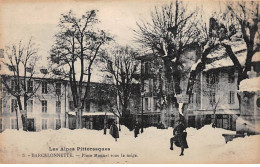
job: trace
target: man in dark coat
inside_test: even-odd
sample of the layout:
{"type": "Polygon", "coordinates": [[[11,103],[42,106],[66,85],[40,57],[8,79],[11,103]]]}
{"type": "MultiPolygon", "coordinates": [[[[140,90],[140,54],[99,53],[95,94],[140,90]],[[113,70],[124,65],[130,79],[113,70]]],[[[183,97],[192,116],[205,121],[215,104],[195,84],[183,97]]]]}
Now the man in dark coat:
{"type": "Polygon", "coordinates": [[[135,138],[138,136],[140,128],[139,127],[138,121],[137,123],[136,121],[134,128],[134,134],[135,138]]]}
{"type": "Polygon", "coordinates": [[[188,148],[188,145],[186,139],[187,135],[186,131],[185,133],[184,131],[186,128],[181,120],[179,120],[177,121],[178,125],[174,128],[173,132],[174,138],[173,136],[170,140],[170,149],[173,150],[173,142],[174,142],[176,146],[181,147],[181,152],[180,156],[183,156],[184,154],[184,148],[188,148]]]}
{"type": "Polygon", "coordinates": [[[110,133],[115,139],[116,142],[118,137],[119,139],[119,131],[115,121],[114,121],[110,128],[110,133]]]}

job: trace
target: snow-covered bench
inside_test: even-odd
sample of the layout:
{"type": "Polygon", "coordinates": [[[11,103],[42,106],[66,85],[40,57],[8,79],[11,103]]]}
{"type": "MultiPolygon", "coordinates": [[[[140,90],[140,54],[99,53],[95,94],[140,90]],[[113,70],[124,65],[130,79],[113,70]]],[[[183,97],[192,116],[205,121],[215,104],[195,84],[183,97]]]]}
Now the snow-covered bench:
{"type": "Polygon", "coordinates": [[[233,140],[234,138],[241,137],[245,137],[245,135],[243,134],[222,134],[222,135],[225,139],[225,141],[226,143],[233,140]]]}

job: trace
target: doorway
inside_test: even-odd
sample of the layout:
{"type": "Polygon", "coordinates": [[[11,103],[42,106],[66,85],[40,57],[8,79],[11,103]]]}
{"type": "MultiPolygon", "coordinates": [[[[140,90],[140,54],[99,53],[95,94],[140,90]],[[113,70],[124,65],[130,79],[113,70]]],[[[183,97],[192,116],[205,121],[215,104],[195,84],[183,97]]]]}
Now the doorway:
{"type": "Polygon", "coordinates": [[[27,130],[30,131],[35,131],[34,126],[34,119],[30,118],[31,119],[27,119],[27,130]]]}

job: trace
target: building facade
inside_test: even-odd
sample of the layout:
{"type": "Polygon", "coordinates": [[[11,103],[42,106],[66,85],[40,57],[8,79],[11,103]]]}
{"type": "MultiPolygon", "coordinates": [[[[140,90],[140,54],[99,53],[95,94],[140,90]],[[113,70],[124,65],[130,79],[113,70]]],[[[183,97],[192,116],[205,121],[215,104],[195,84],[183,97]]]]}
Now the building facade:
{"type": "MultiPolygon", "coordinates": [[[[197,75],[197,76],[189,103],[186,102],[184,113],[188,127],[199,128],[206,124],[212,124],[216,119],[216,127],[232,130],[236,130],[236,119],[241,115],[240,105],[237,94],[238,87],[237,82],[238,73],[232,62],[223,50],[219,50],[207,56],[211,59],[207,63],[205,69],[197,75]]],[[[148,54],[141,57],[142,71],[141,83],[143,92],[141,96],[143,103],[143,117],[147,126],[154,125],[158,125],[161,121],[165,127],[173,126],[178,118],[179,112],[173,103],[171,103],[174,92],[173,88],[175,83],[174,82],[168,82],[166,77],[164,64],[160,57],[148,54]],[[158,94],[156,94],[156,84],[161,92],[160,100],[158,100],[158,94]]],[[[192,49],[187,51],[183,57],[189,60],[185,66],[188,70],[191,66],[197,62],[198,51],[192,49]]],[[[243,64],[246,56],[246,50],[239,47],[234,49],[240,63],[243,64]]],[[[260,72],[260,61],[253,57],[252,63],[252,67],[259,77],[260,72]]],[[[181,80],[180,85],[185,97],[188,79],[187,75],[181,80]]]]}
{"type": "MultiPolygon", "coordinates": [[[[52,129],[54,130],[62,128],[76,129],[76,115],[70,86],[68,81],[63,79],[46,77],[44,79],[35,77],[30,80],[30,84],[28,83],[32,87],[37,85],[38,88],[33,97],[27,101],[27,121],[28,131],[39,131],[47,129],[52,129]]],[[[86,100],[82,115],[82,124],[83,128],[100,130],[104,128],[104,124],[108,128],[117,118],[113,112],[117,112],[117,104],[116,102],[117,98],[115,86],[110,84],[90,82],[90,87],[89,98],[86,100]]],[[[1,132],[7,129],[17,129],[17,126],[22,129],[21,113],[18,108],[17,99],[12,94],[8,92],[2,81],[3,74],[0,75],[0,96],[1,94],[0,103],[0,130],[1,132]]],[[[139,92],[138,90],[130,97],[129,108],[130,114],[135,115],[140,108],[140,101],[139,92]]],[[[6,82],[10,88],[15,90],[15,86],[14,77],[5,75],[5,78],[9,78],[6,82]]],[[[23,105],[23,97],[20,98],[23,105]]],[[[138,84],[136,88],[139,88],[138,84]]]]}

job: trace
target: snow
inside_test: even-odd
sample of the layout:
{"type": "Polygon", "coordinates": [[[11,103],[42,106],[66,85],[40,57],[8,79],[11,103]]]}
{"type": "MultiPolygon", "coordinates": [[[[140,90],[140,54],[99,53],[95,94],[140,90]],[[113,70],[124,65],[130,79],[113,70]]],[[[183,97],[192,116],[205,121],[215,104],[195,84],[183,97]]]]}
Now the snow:
{"type": "Polygon", "coordinates": [[[259,135],[242,138],[237,138],[226,144],[222,134],[235,134],[235,132],[217,128],[212,128],[210,124],[198,130],[191,128],[187,128],[187,139],[189,148],[185,149],[184,156],[180,157],[180,148],[175,146],[173,151],[170,150],[170,139],[172,136],[173,128],[163,129],[158,129],[154,127],[145,128],[143,133],[134,139],[134,132],[129,130],[123,126],[121,128],[120,137],[117,142],[107,133],[105,136],[102,131],[83,129],[71,130],[67,129],[53,130],[47,130],[39,132],[28,132],[12,130],[5,130],[0,136],[1,146],[0,151],[2,162],[7,163],[129,163],[133,164],[138,163],[221,163],[259,163],[259,155],[260,137],[259,135]],[[60,149],[61,147],[72,148],[82,147],[91,148],[110,148],[110,151],[68,151],[67,153],[72,153],[73,157],[68,158],[36,157],[27,156],[39,153],[66,153],[65,151],[50,151],[49,148],[56,148],[60,149]],[[96,154],[102,154],[110,156],[116,154],[120,156],[124,153],[125,157],[80,157],[83,154],[93,155],[96,154]],[[21,157],[23,153],[26,157],[21,157]],[[132,157],[126,157],[128,155],[132,155],[132,157]],[[76,156],[78,153],[80,156],[76,156]],[[138,157],[133,157],[135,155],[138,157]]]}
{"type": "Polygon", "coordinates": [[[75,115],[77,114],[73,111],[67,113],[70,115],[75,115]]]}
{"type": "Polygon", "coordinates": [[[179,108],[178,109],[179,113],[183,116],[182,110],[183,104],[184,103],[179,103],[179,108]]]}
{"type": "Polygon", "coordinates": [[[252,92],[260,90],[260,77],[256,77],[254,78],[253,78],[242,80],[239,86],[239,90],[240,92],[243,91],[249,91],[247,92],[254,91],[252,92]]]}
{"type": "MultiPolygon", "coordinates": [[[[234,65],[232,60],[230,59],[228,55],[224,56],[223,55],[225,54],[218,53],[214,53],[214,56],[211,57],[219,57],[219,59],[209,64],[207,64],[204,71],[211,70],[209,69],[214,69],[222,67],[227,67],[232,66],[234,65]],[[223,58],[220,57],[223,56],[223,58]]],[[[244,65],[246,57],[246,51],[243,52],[235,54],[237,58],[240,63],[240,64],[244,65]]]]}
{"type": "Polygon", "coordinates": [[[191,70],[192,71],[196,70],[197,65],[201,62],[200,58],[196,63],[192,65],[191,70]]]}
{"type": "MultiPolygon", "coordinates": [[[[207,64],[204,70],[205,71],[222,67],[227,67],[232,66],[234,65],[232,61],[226,53],[224,47],[220,47],[222,48],[216,50],[208,55],[207,57],[210,58],[215,58],[217,59],[213,62],[209,64],[207,64]]],[[[235,54],[242,67],[245,63],[247,52],[247,48],[245,43],[241,41],[232,41],[226,40],[221,42],[224,43],[231,45],[232,50],[235,54]]],[[[260,56],[259,52],[255,53],[255,54],[252,59],[252,62],[256,62],[260,61],[259,54],[260,56]]]]}

